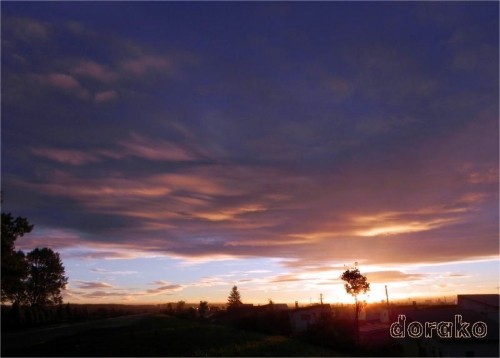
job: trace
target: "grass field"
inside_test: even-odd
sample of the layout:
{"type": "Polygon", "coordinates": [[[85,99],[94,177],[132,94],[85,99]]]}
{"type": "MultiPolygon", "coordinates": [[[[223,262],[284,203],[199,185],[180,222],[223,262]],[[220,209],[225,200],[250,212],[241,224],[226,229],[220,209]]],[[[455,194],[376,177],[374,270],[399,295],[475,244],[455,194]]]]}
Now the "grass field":
{"type": "Polygon", "coordinates": [[[234,329],[230,327],[186,320],[164,315],[154,315],[128,326],[101,328],[93,329],[70,336],[62,337],[40,344],[29,347],[19,347],[5,354],[9,356],[120,356],[138,356],[142,357],[151,356],[341,356],[338,352],[311,345],[282,336],[274,335],[266,335],[234,329]]]}

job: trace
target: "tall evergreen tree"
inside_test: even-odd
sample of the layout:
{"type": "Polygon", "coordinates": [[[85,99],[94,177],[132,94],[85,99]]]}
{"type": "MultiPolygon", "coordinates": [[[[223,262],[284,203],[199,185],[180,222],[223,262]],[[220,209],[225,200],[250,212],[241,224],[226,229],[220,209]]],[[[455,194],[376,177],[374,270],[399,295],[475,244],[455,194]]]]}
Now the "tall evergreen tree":
{"type": "Polygon", "coordinates": [[[228,309],[229,309],[241,306],[242,304],[241,297],[239,292],[237,286],[233,286],[233,287],[228,298],[228,309]]]}

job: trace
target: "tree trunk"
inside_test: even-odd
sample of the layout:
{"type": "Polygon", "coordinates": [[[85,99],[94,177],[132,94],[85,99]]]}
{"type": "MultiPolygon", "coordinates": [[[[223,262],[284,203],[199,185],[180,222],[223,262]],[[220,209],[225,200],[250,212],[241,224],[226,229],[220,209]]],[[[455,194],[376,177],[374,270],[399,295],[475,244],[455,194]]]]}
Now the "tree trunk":
{"type": "Polygon", "coordinates": [[[21,324],[20,305],[18,301],[14,301],[12,305],[12,312],[11,310],[12,316],[12,322],[14,327],[18,328],[21,324]]]}
{"type": "Polygon", "coordinates": [[[355,307],[356,321],[355,330],[356,345],[359,345],[359,303],[356,297],[355,300],[355,307]]]}

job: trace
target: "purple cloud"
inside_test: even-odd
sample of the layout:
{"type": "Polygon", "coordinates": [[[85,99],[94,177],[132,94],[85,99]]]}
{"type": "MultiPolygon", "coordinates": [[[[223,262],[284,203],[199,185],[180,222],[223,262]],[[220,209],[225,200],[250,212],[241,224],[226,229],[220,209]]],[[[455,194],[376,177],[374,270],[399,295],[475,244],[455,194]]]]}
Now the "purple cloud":
{"type": "Polygon", "coordinates": [[[104,66],[98,63],[93,61],[86,60],[82,61],[70,71],[75,75],[91,78],[105,83],[109,83],[117,80],[119,75],[115,72],[108,69],[104,66]]]}
{"type": "Polygon", "coordinates": [[[172,66],[171,60],[167,57],[163,56],[149,55],[141,55],[141,56],[125,60],[119,66],[125,71],[135,75],[142,75],[149,71],[154,71],[167,72],[171,70],[172,66]]]}
{"type": "Polygon", "coordinates": [[[112,90],[107,90],[109,91],[105,91],[97,93],[94,96],[95,101],[100,102],[105,102],[113,100],[117,98],[118,98],[118,94],[116,91],[112,90]]]}

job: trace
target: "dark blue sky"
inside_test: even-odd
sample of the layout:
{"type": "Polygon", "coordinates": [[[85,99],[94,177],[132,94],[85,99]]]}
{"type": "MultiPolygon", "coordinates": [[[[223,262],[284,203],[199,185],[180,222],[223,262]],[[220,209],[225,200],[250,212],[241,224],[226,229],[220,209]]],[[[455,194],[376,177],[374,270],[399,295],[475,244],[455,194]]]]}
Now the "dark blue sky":
{"type": "Polygon", "coordinates": [[[28,217],[40,231],[23,245],[44,244],[60,249],[76,247],[130,249],[188,258],[222,255],[237,258],[284,258],[290,267],[311,267],[356,261],[375,265],[437,263],[487,259],[498,255],[498,2],[210,2],[204,3],[182,2],[2,2],[2,186],[5,210],[28,217]]]}

